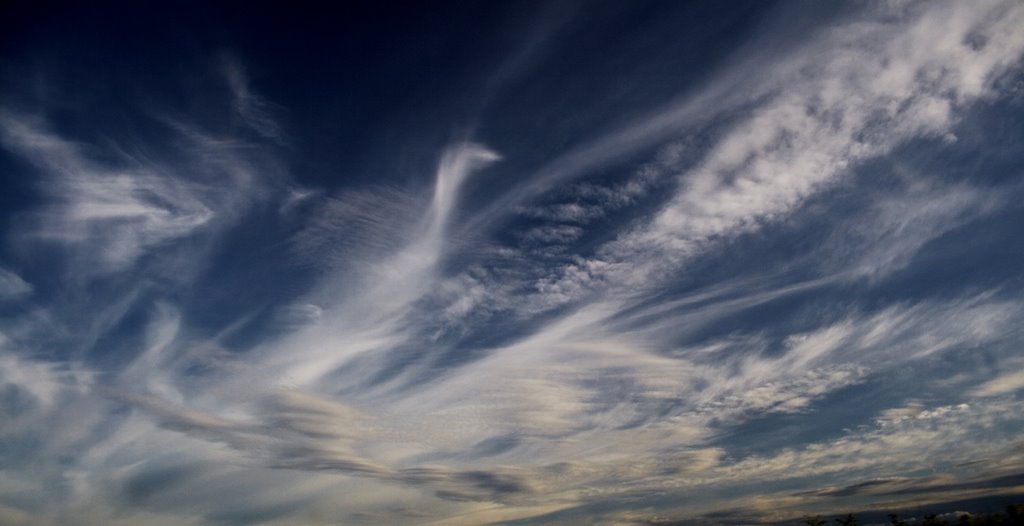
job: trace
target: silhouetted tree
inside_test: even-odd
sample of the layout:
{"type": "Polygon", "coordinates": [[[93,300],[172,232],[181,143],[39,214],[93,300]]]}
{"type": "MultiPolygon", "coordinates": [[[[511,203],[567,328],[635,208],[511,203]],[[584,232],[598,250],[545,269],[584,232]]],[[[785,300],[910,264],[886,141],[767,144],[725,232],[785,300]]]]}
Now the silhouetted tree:
{"type": "Polygon", "coordinates": [[[826,526],[826,522],[822,518],[821,516],[817,515],[815,516],[807,516],[802,519],[802,523],[808,526],[826,526]]]}
{"type": "Polygon", "coordinates": [[[859,526],[859,522],[855,515],[851,514],[848,514],[844,517],[835,519],[835,522],[842,526],[859,526]]]}
{"type": "Polygon", "coordinates": [[[1008,519],[1008,524],[1015,526],[1024,526],[1024,504],[1016,504],[1012,505],[1007,505],[1006,512],[1008,519]]]}
{"type": "MultiPolygon", "coordinates": [[[[1006,506],[1005,513],[983,514],[964,513],[959,515],[956,522],[960,526],[1024,526],[1024,503],[1006,506]]],[[[889,526],[950,526],[950,522],[932,513],[920,519],[914,519],[909,523],[903,520],[896,514],[889,514],[889,526]]],[[[805,516],[800,523],[807,526],[826,526],[826,521],[819,515],[805,516]]],[[[859,526],[859,522],[855,515],[848,514],[844,517],[838,517],[834,519],[838,526],[859,526]]]]}

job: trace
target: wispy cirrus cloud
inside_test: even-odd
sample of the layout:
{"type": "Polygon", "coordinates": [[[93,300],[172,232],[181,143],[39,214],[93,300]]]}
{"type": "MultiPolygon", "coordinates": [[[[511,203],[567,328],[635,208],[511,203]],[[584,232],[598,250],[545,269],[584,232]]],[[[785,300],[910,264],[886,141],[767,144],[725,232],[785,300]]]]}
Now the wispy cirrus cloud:
{"type": "Polygon", "coordinates": [[[0,268],[0,300],[19,299],[31,294],[33,290],[32,285],[27,282],[15,273],[5,269],[0,268]]]}
{"type": "Polygon", "coordinates": [[[277,108],[263,97],[251,89],[247,71],[237,57],[229,53],[222,53],[220,63],[220,68],[230,90],[233,98],[234,109],[247,125],[265,138],[276,140],[282,140],[281,126],[274,114],[277,108]]]}
{"type": "Polygon", "coordinates": [[[182,152],[189,157],[188,161],[162,164],[143,158],[117,154],[116,162],[103,162],[89,157],[111,153],[60,138],[36,118],[3,114],[2,124],[4,141],[8,148],[36,166],[45,177],[42,189],[49,199],[46,206],[24,218],[23,238],[27,242],[55,243],[72,251],[82,268],[98,274],[110,274],[133,266],[142,258],[170,244],[201,232],[230,225],[259,193],[260,177],[248,160],[237,153],[244,145],[216,139],[179,125],[182,152]]]}
{"type": "Polygon", "coordinates": [[[4,114],[2,126],[6,144],[52,176],[47,186],[54,203],[51,210],[40,215],[35,236],[39,238],[95,251],[86,255],[88,266],[101,271],[115,271],[131,264],[148,250],[162,242],[184,236],[208,222],[213,213],[183,181],[162,177],[137,166],[122,170],[101,168],[88,162],[73,143],[67,142],[41,128],[41,124],[4,114]]]}
{"type": "MultiPolygon", "coordinates": [[[[224,53],[214,73],[228,85],[227,104],[246,129],[218,134],[179,115],[157,118],[158,141],[137,148],[74,137],[40,116],[14,109],[0,113],[2,146],[43,180],[38,202],[19,215],[13,242],[32,256],[58,246],[58,283],[0,269],[0,298],[33,305],[0,324],[0,380],[4,413],[0,518],[29,523],[107,521],[240,524],[546,521],[643,521],[652,516],[712,517],[726,508],[750,510],[750,521],[770,518],[765,499],[778,498],[781,519],[849,498],[940,499],[953,488],[1019,471],[1019,375],[1010,373],[1024,315],[1014,282],[951,285],[932,293],[916,257],[950,233],[1013,208],[1017,187],[973,180],[952,168],[940,178],[903,160],[896,176],[871,165],[907,149],[954,150],[964,117],[994,100],[1024,54],[1023,11],[1014,3],[859,5],[822,21],[827,26],[797,44],[742,51],[691,91],[587,141],[558,143],[526,173],[502,174],[516,146],[502,133],[483,143],[458,139],[439,152],[427,183],[334,184],[357,164],[319,178],[286,168],[315,166],[276,148],[292,142],[272,103],[256,92],[241,60],[224,53]],[[868,484],[930,469],[946,478],[868,484]],[[62,506],[26,495],[50,487],[62,506]]],[[[492,105],[500,106],[502,73],[486,85],[492,105]]]]}

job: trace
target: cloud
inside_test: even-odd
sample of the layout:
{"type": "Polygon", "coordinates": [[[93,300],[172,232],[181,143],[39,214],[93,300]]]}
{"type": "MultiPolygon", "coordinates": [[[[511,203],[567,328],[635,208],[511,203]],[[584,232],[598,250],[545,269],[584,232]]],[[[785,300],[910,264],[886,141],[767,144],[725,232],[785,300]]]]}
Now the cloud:
{"type": "Polygon", "coordinates": [[[663,185],[673,172],[679,171],[686,162],[700,153],[700,148],[693,144],[694,140],[690,139],[671,144],[660,149],[653,161],[644,164],[637,169],[623,182],[617,184],[605,185],[584,182],[573,185],[560,194],[556,194],[559,202],[521,209],[520,213],[528,217],[559,222],[570,222],[583,225],[605,217],[624,208],[636,205],[641,200],[647,197],[653,189],[663,185]]]}
{"type": "Polygon", "coordinates": [[[1024,373],[1020,372],[1012,373],[1013,372],[999,375],[998,377],[988,381],[971,391],[971,396],[986,397],[1008,394],[1024,388],[1024,373]]]}
{"type": "Polygon", "coordinates": [[[291,248],[296,258],[302,263],[330,269],[347,262],[363,258],[380,257],[384,253],[395,250],[410,240],[408,230],[420,217],[415,211],[423,205],[409,194],[392,188],[374,188],[376,189],[350,191],[320,200],[311,206],[314,208],[302,229],[291,238],[291,248]]]}
{"type": "MultiPolygon", "coordinates": [[[[334,400],[294,391],[282,391],[265,399],[258,412],[259,423],[244,423],[170,405],[155,397],[107,391],[107,396],[144,410],[157,418],[161,428],[198,438],[224,444],[267,468],[292,472],[321,473],[363,477],[429,489],[444,499],[458,501],[502,501],[530,491],[526,482],[514,473],[497,470],[455,470],[440,465],[398,469],[369,459],[360,451],[371,437],[368,433],[378,426],[370,417],[334,400]]],[[[127,484],[130,497],[148,499],[168,487],[201,484],[203,473],[224,471],[199,464],[195,467],[178,466],[145,471],[127,484]],[[177,474],[174,478],[164,472],[168,469],[177,474]]]]}
{"type": "Polygon", "coordinates": [[[839,272],[846,272],[853,279],[865,277],[875,279],[888,275],[909,265],[913,257],[928,243],[948,232],[980,218],[1005,205],[999,194],[989,190],[963,185],[941,185],[931,184],[918,178],[913,178],[903,184],[908,188],[887,188],[884,195],[874,196],[861,213],[839,224],[820,252],[820,261],[839,272]]]}
{"type": "Polygon", "coordinates": [[[466,143],[452,146],[445,151],[437,168],[431,213],[431,233],[436,236],[441,234],[440,230],[444,228],[455,206],[459,191],[468,176],[472,173],[500,159],[500,155],[480,144],[466,143]]]}
{"type": "MultiPolygon", "coordinates": [[[[1024,51],[1023,12],[1015,3],[873,5],[841,14],[799,47],[766,49],[732,61],[689,94],[567,151],[516,177],[466,187],[471,178],[499,175],[505,136],[496,133],[488,142],[456,141],[439,152],[431,184],[320,188],[289,176],[285,154],[234,135],[220,136],[180,118],[159,118],[157,154],[144,157],[58,132],[57,125],[23,112],[0,113],[2,144],[44,177],[43,202],[18,218],[17,241],[30,253],[49,243],[60,248],[64,288],[53,306],[3,321],[0,344],[0,408],[8,419],[0,433],[10,440],[15,476],[1,474],[0,516],[15,521],[165,521],[169,523],[474,522],[587,516],[589,522],[644,519],[644,509],[714,514],[729,506],[763,516],[772,496],[788,514],[814,502],[851,497],[936,494],[1013,484],[1021,460],[1015,393],[1024,381],[1010,370],[1023,312],[1012,282],[926,294],[878,284],[909,267],[926,244],[1013,201],[980,182],[945,182],[908,168],[894,187],[859,193],[858,210],[839,210],[844,193],[876,176],[864,166],[911,144],[953,146],[961,117],[996,94],[994,86],[1024,51]],[[260,268],[280,250],[266,280],[245,280],[237,291],[222,267],[260,268]],[[288,290],[256,305],[243,293],[275,287],[288,290]],[[28,490],[47,487],[62,505],[50,510],[28,490]],[[912,480],[898,476],[927,469],[941,470],[943,477],[912,480]],[[953,389],[936,387],[952,369],[965,375],[953,389]],[[914,387],[898,382],[907,370],[924,372],[914,387]],[[808,216],[823,218],[823,225],[799,224],[808,216]],[[780,245],[760,251],[742,243],[780,245]],[[826,483],[825,491],[793,493],[826,483]],[[825,213],[806,210],[814,199],[825,213]]],[[[288,142],[269,102],[253,93],[242,63],[226,54],[220,63],[236,117],[265,140],[288,142]]],[[[0,268],[0,298],[38,297],[31,284],[0,268]]]]}
{"type": "Polygon", "coordinates": [[[274,117],[274,113],[280,113],[279,109],[262,97],[251,90],[250,83],[246,70],[237,57],[229,53],[222,53],[220,64],[221,71],[230,89],[233,99],[235,110],[245,123],[262,136],[269,139],[282,140],[283,135],[278,119],[274,117]]]}
{"type": "Polygon", "coordinates": [[[133,157],[113,151],[116,162],[94,160],[101,153],[96,147],[66,140],[51,131],[37,118],[6,112],[0,114],[0,134],[5,147],[32,163],[45,179],[39,188],[48,201],[42,210],[25,215],[21,241],[32,243],[53,243],[68,248],[79,265],[74,271],[80,275],[108,275],[132,267],[145,257],[198,233],[211,233],[234,223],[259,194],[262,184],[271,178],[265,171],[255,168],[251,160],[239,155],[235,145],[212,138],[184,124],[174,123],[173,128],[180,133],[178,146],[185,157],[165,164],[141,157],[133,157]]]}
{"type": "Polygon", "coordinates": [[[201,227],[211,219],[213,213],[196,194],[196,190],[186,182],[162,177],[142,166],[110,169],[95,166],[82,155],[78,146],[52,135],[35,122],[5,113],[0,116],[4,144],[33,162],[50,176],[47,191],[54,203],[49,210],[39,215],[34,233],[38,239],[81,247],[87,250],[94,270],[111,272],[122,269],[161,243],[184,236],[201,227]]]}
{"type": "Polygon", "coordinates": [[[276,317],[283,324],[290,327],[294,327],[308,324],[317,323],[321,318],[323,314],[323,309],[316,305],[306,304],[285,306],[278,310],[276,317]]]}
{"type": "MultiPolygon", "coordinates": [[[[659,510],[661,515],[671,517],[674,506],[683,518],[707,513],[712,518],[745,502],[748,521],[794,520],[805,515],[822,513],[820,505],[825,502],[834,509],[866,508],[865,498],[879,499],[876,507],[883,510],[926,505],[969,495],[973,489],[984,495],[995,488],[1019,485],[1019,475],[996,476],[962,471],[952,466],[965,458],[985,458],[990,451],[1010,452],[1020,447],[1020,442],[984,434],[1006,420],[1001,411],[1012,410],[1010,406],[999,404],[990,406],[941,406],[926,411],[932,414],[927,418],[903,420],[898,423],[852,432],[838,439],[785,449],[770,456],[753,456],[721,464],[699,474],[673,479],[667,484],[696,492],[705,485],[731,490],[732,500],[709,507],[703,502],[695,502],[683,509],[666,502],[659,510]],[[765,488],[764,484],[801,479],[823,488],[807,492],[774,492],[765,488]],[[900,476],[926,466],[935,475],[917,478],[900,476]],[[849,484],[837,486],[836,479],[852,480],[849,484]],[[891,500],[897,494],[908,498],[902,502],[891,500]],[[767,504],[770,508],[761,511],[759,503],[767,504]]],[[[1019,462],[1005,466],[1008,474],[1021,469],[1019,462]]]]}
{"type": "Polygon", "coordinates": [[[861,495],[901,495],[927,493],[950,492],[964,491],[983,488],[989,489],[1020,486],[1024,480],[1024,475],[1017,474],[1007,476],[975,478],[972,480],[960,481],[948,476],[937,476],[913,478],[899,478],[871,480],[839,488],[830,488],[807,493],[809,495],[824,497],[841,497],[861,495]]]}
{"type": "Polygon", "coordinates": [[[929,9],[907,8],[906,26],[897,30],[887,18],[874,19],[871,12],[820,36],[810,52],[796,52],[782,60],[746,100],[762,100],[712,147],[700,162],[679,177],[676,194],[652,216],[598,250],[596,258],[609,264],[612,279],[632,287],[660,280],[715,241],[753,232],[794,212],[806,199],[846,177],[857,164],[888,153],[910,139],[947,135],[957,119],[957,111],[989,94],[989,86],[1021,56],[1024,41],[1008,27],[1022,13],[1000,4],[984,9],[965,9],[946,4],[929,9]],[[980,48],[970,45],[967,35],[985,35],[988,43],[980,48]]]}
{"type": "Polygon", "coordinates": [[[583,234],[583,230],[579,227],[568,225],[548,225],[534,228],[526,232],[522,237],[525,242],[533,244],[566,244],[577,240],[583,234]]]}
{"type": "Polygon", "coordinates": [[[32,294],[33,290],[32,285],[25,281],[18,275],[6,269],[0,268],[0,300],[6,300],[19,299],[32,294]]]}
{"type": "Polygon", "coordinates": [[[0,377],[7,388],[5,409],[13,414],[7,415],[13,418],[18,416],[20,406],[37,402],[45,406],[51,406],[56,400],[63,383],[59,369],[51,364],[23,359],[10,352],[3,352],[0,356],[0,361],[3,365],[3,373],[0,377]],[[24,401],[22,393],[27,394],[29,399],[24,401]]]}

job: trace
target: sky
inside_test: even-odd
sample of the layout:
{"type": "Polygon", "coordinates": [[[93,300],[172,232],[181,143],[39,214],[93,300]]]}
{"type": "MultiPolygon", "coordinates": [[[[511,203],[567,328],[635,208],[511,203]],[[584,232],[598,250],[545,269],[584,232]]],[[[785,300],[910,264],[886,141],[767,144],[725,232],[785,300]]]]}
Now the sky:
{"type": "Polygon", "coordinates": [[[210,6],[6,2],[0,13],[0,523],[7,525],[302,525],[793,524],[803,515],[893,510],[948,511],[1024,496],[1024,4],[1013,0],[833,2],[794,1],[523,1],[342,4],[331,9],[291,2],[271,8],[228,2],[210,6]]]}

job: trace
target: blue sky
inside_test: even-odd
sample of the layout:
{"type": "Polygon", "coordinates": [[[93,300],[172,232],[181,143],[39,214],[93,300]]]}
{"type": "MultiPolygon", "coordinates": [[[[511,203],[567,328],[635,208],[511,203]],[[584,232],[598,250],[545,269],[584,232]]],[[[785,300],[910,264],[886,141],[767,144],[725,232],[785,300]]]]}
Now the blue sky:
{"type": "Polygon", "coordinates": [[[574,524],[773,523],[811,514],[948,508],[1024,492],[1024,239],[1024,4],[983,0],[968,2],[497,2],[367,5],[320,13],[310,6],[252,7],[7,6],[0,15],[0,490],[0,523],[22,525],[574,524]]]}

